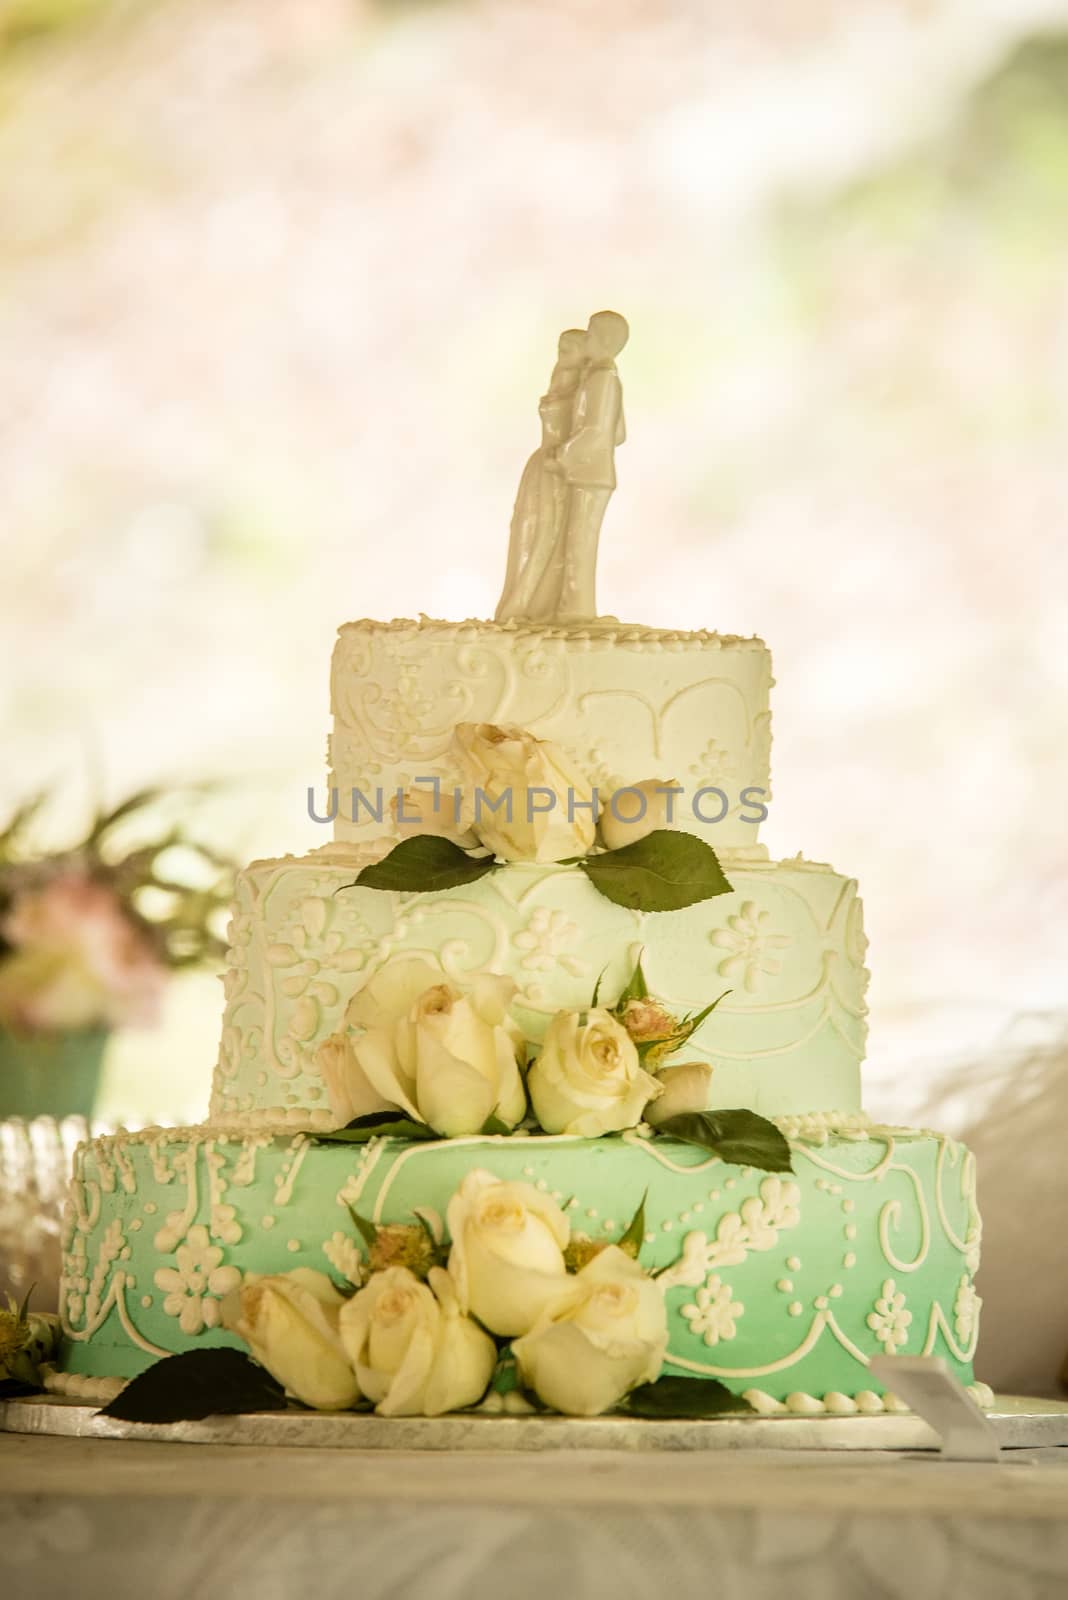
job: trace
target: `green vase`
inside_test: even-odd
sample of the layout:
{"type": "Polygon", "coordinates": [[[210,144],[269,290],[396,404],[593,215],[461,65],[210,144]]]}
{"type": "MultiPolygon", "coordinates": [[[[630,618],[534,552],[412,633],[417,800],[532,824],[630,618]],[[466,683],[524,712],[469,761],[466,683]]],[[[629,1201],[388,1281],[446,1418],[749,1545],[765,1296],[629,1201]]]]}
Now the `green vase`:
{"type": "Polygon", "coordinates": [[[105,1030],[90,1030],[48,1035],[20,1035],[0,1029],[0,1118],[50,1116],[58,1119],[75,1114],[90,1120],[95,1105],[109,1033],[105,1030]]]}

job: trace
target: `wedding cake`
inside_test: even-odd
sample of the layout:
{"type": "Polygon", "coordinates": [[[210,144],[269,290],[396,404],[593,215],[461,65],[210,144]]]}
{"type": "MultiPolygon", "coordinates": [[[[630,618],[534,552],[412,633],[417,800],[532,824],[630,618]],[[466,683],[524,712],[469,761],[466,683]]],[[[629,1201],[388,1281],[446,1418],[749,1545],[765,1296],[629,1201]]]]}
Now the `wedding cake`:
{"type": "Polygon", "coordinates": [[[247,1346],[294,1397],[329,1408],[371,1403],[387,1414],[540,1404],[578,1414],[603,1411],[661,1376],[714,1381],[761,1412],[874,1412],[901,1405],[868,1371],[877,1354],[938,1354],[970,1385],[980,1304],[974,1287],[980,1240],[973,1156],[940,1133],[873,1125],[861,1107],[867,948],[856,881],[800,856],[773,862],[758,837],[769,799],[771,657],[760,639],[630,626],[595,614],[592,564],[624,424],[615,358],[627,336],[623,320],[605,312],[564,336],[513,518],[508,575],[496,621],[356,621],[341,627],[331,666],[330,842],[304,856],[255,862],[240,875],[230,929],[222,1037],[207,1123],[94,1139],[77,1152],[63,1240],[61,1391],[104,1397],[170,1353],[247,1346]]]}

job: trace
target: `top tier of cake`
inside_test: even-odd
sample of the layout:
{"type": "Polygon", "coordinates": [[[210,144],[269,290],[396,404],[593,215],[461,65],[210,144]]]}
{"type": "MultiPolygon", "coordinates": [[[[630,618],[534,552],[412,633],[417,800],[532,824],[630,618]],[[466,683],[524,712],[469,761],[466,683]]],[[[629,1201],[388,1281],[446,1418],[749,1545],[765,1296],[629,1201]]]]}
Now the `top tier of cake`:
{"type": "Polygon", "coordinates": [[[605,802],[612,790],[650,779],[681,785],[676,822],[721,849],[754,846],[762,807],[769,800],[771,656],[761,640],[703,632],[673,632],[623,624],[609,618],[574,627],[439,621],[357,621],[341,627],[331,665],[331,788],[337,790],[336,839],[348,841],[376,839],[396,831],[388,804],[397,791],[436,778],[448,789],[461,779],[450,745],[458,722],[512,724],[562,747],[605,802]]]}

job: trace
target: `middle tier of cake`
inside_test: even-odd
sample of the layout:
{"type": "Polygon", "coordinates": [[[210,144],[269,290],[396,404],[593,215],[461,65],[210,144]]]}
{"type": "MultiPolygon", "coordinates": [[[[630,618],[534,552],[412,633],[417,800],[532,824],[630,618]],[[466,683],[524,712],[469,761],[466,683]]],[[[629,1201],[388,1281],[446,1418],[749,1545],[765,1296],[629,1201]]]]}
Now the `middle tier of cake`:
{"type": "Polygon", "coordinates": [[[730,991],[686,1045],[686,1057],[713,1065],[710,1107],[746,1107],[768,1117],[829,1111],[847,1119],[860,1111],[860,1071],[866,1036],[866,945],[856,881],[804,859],[770,862],[761,850],[720,854],[733,891],[674,912],[639,913],[604,899],[577,865],[512,863],[461,889],[404,894],[352,887],[360,869],[386,848],[335,844],[301,857],[254,863],[239,876],[225,983],[227,1004],[210,1110],[213,1122],[272,1130],[333,1128],[339,1125],[314,1059],[319,1044],[344,1026],[348,1001],[388,959],[426,959],[459,985],[477,973],[508,974],[518,986],[512,1011],[528,1039],[538,1041],[555,1011],[589,1007],[599,978],[601,997],[611,1002],[624,986],[640,953],[649,988],[677,1013],[695,1012],[730,991]]]}

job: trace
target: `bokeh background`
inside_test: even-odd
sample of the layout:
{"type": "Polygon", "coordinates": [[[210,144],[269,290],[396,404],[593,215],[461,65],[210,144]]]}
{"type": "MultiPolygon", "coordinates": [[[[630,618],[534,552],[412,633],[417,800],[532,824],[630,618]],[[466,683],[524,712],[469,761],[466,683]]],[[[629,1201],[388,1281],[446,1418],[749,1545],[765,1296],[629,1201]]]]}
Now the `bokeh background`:
{"type": "MultiPolygon", "coordinates": [[[[774,805],[763,835],[774,852],[828,859],[861,879],[872,946],[870,1110],[972,1134],[1017,1119],[1007,1168],[1068,1119],[1065,977],[1068,963],[1068,7],[1063,0],[584,0],[426,0],[0,0],[0,504],[4,808],[47,783],[56,838],[78,826],[89,803],[147,782],[227,779],[203,809],[202,830],[242,857],[324,842],[305,810],[308,784],[323,784],[329,657],[336,625],[360,615],[491,615],[504,563],[508,516],[559,330],[610,304],[632,321],[623,371],[629,431],[602,543],[601,607],[631,621],[760,633],[774,650],[774,805]]],[[[163,1030],[116,1040],[103,1113],[135,1122],[202,1116],[217,1039],[219,988],[207,974],[174,984],[163,1030]]],[[[1007,1264],[1068,1204],[1060,1175],[1019,1203],[1007,1264]]]]}

